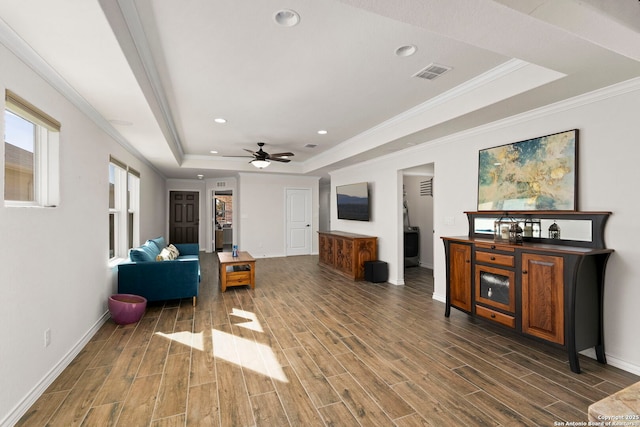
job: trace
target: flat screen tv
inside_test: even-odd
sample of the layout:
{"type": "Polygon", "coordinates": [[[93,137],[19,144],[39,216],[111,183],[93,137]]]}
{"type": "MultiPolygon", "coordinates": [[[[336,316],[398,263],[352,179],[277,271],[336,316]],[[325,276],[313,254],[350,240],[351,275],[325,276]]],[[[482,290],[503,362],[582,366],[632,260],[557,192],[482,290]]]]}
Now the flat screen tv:
{"type": "Polygon", "coordinates": [[[368,184],[365,182],[360,183],[336,186],[337,202],[337,215],[338,219],[365,221],[369,221],[370,217],[369,198],[368,184]]]}

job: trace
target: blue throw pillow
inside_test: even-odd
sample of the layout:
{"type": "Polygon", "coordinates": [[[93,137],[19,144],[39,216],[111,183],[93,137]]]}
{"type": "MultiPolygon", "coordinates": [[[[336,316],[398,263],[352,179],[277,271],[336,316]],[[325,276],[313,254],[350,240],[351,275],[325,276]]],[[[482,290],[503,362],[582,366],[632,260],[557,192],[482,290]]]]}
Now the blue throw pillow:
{"type": "Polygon", "coordinates": [[[152,261],[149,254],[144,250],[140,247],[136,248],[133,248],[129,250],[129,257],[132,262],[145,262],[152,261]]]}
{"type": "Polygon", "coordinates": [[[149,240],[154,243],[158,249],[158,253],[167,246],[165,240],[163,236],[152,239],[149,240]]]}
{"type": "Polygon", "coordinates": [[[157,247],[155,242],[148,240],[145,244],[137,248],[132,248],[130,251],[130,257],[131,261],[136,262],[141,262],[156,261],[156,257],[160,252],[157,247]]]}

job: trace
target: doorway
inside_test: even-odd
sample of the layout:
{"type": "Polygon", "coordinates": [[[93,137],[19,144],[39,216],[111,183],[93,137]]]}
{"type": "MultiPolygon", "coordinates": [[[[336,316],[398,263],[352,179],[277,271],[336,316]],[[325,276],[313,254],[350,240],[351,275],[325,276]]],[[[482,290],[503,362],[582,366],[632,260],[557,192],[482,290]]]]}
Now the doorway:
{"type": "Polygon", "coordinates": [[[231,251],[233,243],[233,190],[214,191],[213,205],[212,210],[214,212],[213,237],[215,251],[231,251]]]}
{"type": "Polygon", "coordinates": [[[192,191],[170,191],[169,239],[170,243],[198,243],[199,229],[199,193],[192,191]]]}
{"type": "Polygon", "coordinates": [[[433,269],[434,245],[433,200],[433,181],[435,173],[434,163],[403,170],[402,183],[403,193],[402,197],[403,203],[402,209],[403,213],[403,229],[401,235],[403,237],[404,267],[422,267],[433,269]]]}

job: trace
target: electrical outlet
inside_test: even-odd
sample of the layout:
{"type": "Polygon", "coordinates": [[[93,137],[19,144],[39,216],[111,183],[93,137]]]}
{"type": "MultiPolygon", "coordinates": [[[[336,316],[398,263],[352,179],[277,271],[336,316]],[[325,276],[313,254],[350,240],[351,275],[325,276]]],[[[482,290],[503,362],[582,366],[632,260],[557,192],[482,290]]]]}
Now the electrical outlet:
{"type": "Polygon", "coordinates": [[[50,329],[46,329],[44,335],[44,346],[47,347],[50,345],[51,341],[51,331],[50,329]]]}

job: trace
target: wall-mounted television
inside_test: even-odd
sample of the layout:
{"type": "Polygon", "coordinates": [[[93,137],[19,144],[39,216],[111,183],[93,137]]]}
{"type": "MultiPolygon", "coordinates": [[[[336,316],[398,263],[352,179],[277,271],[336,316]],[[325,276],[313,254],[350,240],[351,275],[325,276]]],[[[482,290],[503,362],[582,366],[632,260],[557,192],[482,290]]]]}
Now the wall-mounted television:
{"type": "Polygon", "coordinates": [[[370,217],[369,194],[367,182],[336,186],[337,204],[337,215],[338,219],[365,221],[369,221],[370,217]]]}

